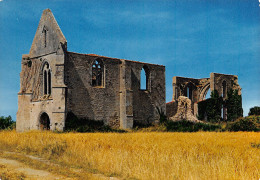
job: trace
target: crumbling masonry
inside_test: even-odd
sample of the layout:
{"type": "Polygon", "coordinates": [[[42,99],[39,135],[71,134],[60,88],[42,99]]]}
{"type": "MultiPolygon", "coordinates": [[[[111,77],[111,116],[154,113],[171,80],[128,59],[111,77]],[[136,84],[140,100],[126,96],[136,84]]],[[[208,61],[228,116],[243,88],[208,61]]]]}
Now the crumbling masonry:
{"type": "Polygon", "coordinates": [[[105,124],[122,128],[132,128],[134,121],[142,123],[151,122],[155,122],[158,118],[157,107],[165,111],[165,66],[100,56],[93,54],[81,54],[67,51],[67,42],[52,13],[49,9],[44,10],[31,47],[29,54],[22,56],[20,79],[20,91],[18,95],[17,130],[19,132],[27,130],[37,129],[64,130],[67,113],[71,112],[79,118],[87,118],[93,120],[102,120],[105,124]],[[146,87],[141,89],[140,84],[141,78],[140,74],[142,69],[145,71],[145,76],[146,87]]]}
{"type": "MultiPolygon", "coordinates": [[[[209,90],[211,92],[215,90],[218,92],[219,96],[223,98],[224,101],[227,97],[227,93],[229,89],[237,90],[239,95],[241,95],[241,89],[238,83],[238,77],[235,75],[231,75],[215,73],[211,73],[209,78],[196,79],[183,77],[173,77],[172,86],[173,84],[173,94],[172,101],[166,104],[166,114],[170,119],[175,120],[187,119],[193,121],[197,120],[193,118],[196,118],[198,114],[198,103],[205,100],[209,90]],[[183,108],[184,104],[191,104],[191,108],[185,110],[186,114],[179,112],[183,108]],[[187,97],[185,103],[185,98],[181,98],[179,97],[187,97]]],[[[223,106],[222,109],[222,119],[225,120],[227,119],[227,107],[223,106]]]]}

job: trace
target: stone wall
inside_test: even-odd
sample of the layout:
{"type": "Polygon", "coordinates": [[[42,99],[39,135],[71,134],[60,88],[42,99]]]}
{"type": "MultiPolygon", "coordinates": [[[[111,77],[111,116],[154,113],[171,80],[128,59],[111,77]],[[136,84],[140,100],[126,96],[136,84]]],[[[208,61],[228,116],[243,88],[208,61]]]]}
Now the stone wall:
{"type": "Polygon", "coordinates": [[[120,65],[121,61],[116,59],[103,58],[93,55],[86,55],[69,52],[67,54],[65,66],[65,83],[68,87],[67,92],[67,101],[66,99],[67,112],[71,112],[75,114],[78,118],[87,118],[93,120],[101,120],[108,124],[114,124],[114,126],[119,126],[119,124],[114,122],[118,122],[120,110],[119,93],[120,81],[119,77],[120,65]],[[100,59],[104,65],[104,85],[99,87],[92,86],[92,65],[96,59],[100,59]]]}
{"type": "Polygon", "coordinates": [[[67,113],[71,112],[79,118],[86,118],[92,120],[102,120],[106,124],[114,127],[127,128],[132,128],[134,120],[145,124],[146,123],[152,123],[159,119],[157,107],[165,112],[165,66],[106,57],[93,54],[80,54],[67,51],[67,42],[54,17],[50,10],[46,9],[43,13],[34,38],[29,54],[22,57],[22,69],[20,75],[20,90],[18,94],[17,131],[21,131],[33,129],[41,129],[42,127],[53,130],[63,130],[67,113]],[[143,67],[147,72],[147,89],[144,90],[140,89],[140,73],[143,67]],[[102,63],[102,77],[100,74],[99,64],[95,65],[96,69],[92,65],[97,61],[102,63]],[[43,125],[42,121],[48,122],[48,126],[43,125]],[[44,75],[48,70],[48,76],[44,75]],[[93,77],[93,72],[97,75],[93,77]],[[48,94],[46,91],[46,86],[48,89],[48,94]],[[48,82],[46,85],[46,78],[48,82]]]}
{"type": "Polygon", "coordinates": [[[134,121],[138,121],[140,123],[152,123],[158,120],[159,116],[157,111],[157,107],[161,109],[166,113],[165,100],[165,68],[164,66],[145,63],[138,62],[134,61],[126,61],[126,88],[133,90],[133,113],[134,121]],[[144,66],[147,72],[146,76],[147,82],[147,89],[141,89],[140,86],[141,71],[144,66]]]}
{"type": "Polygon", "coordinates": [[[116,127],[122,127],[131,128],[133,125],[133,121],[139,121],[143,123],[153,122],[158,119],[158,115],[156,107],[162,108],[165,112],[165,70],[164,66],[155,65],[133,61],[123,60],[88,54],[81,54],[69,52],[68,51],[65,66],[65,83],[68,87],[67,92],[67,99],[66,104],[67,108],[67,112],[73,112],[78,118],[86,118],[94,120],[102,120],[107,124],[116,127]],[[95,87],[92,84],[92,65],[97,59],[103,62],[104,68],[104,82],[103,86],[95,87]],[[140,74],[141,70],[145,65],[149,70],[149,88],[146,90],[140,90],[140,74]]]}

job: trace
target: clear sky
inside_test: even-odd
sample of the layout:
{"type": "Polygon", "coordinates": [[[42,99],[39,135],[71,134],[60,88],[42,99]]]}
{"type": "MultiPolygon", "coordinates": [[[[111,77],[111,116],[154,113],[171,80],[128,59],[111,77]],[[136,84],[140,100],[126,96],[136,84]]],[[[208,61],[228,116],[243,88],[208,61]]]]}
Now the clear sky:
{"type": "Polygon", "coordinates": [[[166,65],[166,94],[167,102],[171,101],[172,95],[172,88],[171,84],[173,76],[180,76],[198,78],[206,78],[213,72],[238,75],[239,84],[242,88],[244,115],[248,114],[249,108],[260,104],[260,9],[258,0],[135,0],[57,0],[0,0],[0,116],[10,115],[16,120],[17,102],[17,94],[19,90],[19,75],[21,68],[21,60],[22,54],[28,54],[43,10],[47,8],[51,9],[68,42],[68,50],[80,53],[92,53],[105,56],[166,65]]]}

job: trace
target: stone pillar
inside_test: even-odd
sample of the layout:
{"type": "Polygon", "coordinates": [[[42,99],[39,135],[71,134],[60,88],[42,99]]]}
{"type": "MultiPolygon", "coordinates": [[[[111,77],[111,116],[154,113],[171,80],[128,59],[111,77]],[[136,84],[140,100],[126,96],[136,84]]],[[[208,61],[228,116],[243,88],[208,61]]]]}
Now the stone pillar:
{"type": "Polygon", "coordinates": [[[176,90],[177,86],[176,85],[176,77],[173,77],[172,80],[173,92],[172,101],[176,101],[178,98],[178,92],[176,90]]]}
{"type": "Polygon", "coordinates": [[[120,105],[120,128],[125,129],[131,129],[133,126],[133,98],[132,91],[126,89],[126,69],[125,60],[121,60],[122,64],[120,66],[120,105]]]}
{"type": "Polygon", "coordinates": [[[18,92],[18,107],[16,123],[16,131],[18,132],[22,132],[28,130],[30,130],[30,120],[31,108],[30,104],[31,98],[31,93],[25,94],[19,94],[18,92]]]}

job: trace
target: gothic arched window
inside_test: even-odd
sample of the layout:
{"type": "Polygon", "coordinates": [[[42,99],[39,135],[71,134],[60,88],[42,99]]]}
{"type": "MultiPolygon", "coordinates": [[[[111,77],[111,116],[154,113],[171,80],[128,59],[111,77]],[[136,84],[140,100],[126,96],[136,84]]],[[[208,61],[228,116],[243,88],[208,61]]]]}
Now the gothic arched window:
{"type": "Polygon", "coordinates": [[[149,88],[149,79],[150,81],[149,76],[149,70],[147,66],[146,65],[141,69],[140,80],[140,89],[143,90],[148,90],[149,88]]]}
{"type": "Polygon", "coordinates": [[[186,92],[184,92],[186,97],[187,97],[192,100],[193,100],[193,93],[194,87],[191,83],[187,83],[189,84],[186,86],[186,92]]]}
{"type": "Polygon", "coordinates": [[[48,31],[46,27],[44,26],[42,31],[43,35],[43,46],[46,47],[47,47],[47,31],[48,31]]]}
{"type": "Polygon", "coordinates": [[[103,83],[104,73],[104,68],[101,60],[99,59],[97,59],[97,61],[96,59],[92,65],[92,86],[103,86],[104,82],[103,83]]]}
{"type": "Polygon", "coordinates": [[[43,73],[43,95],[50,95],[51,93],[51,70],[48,63],[45,63],[43,67],[43,71],[42,69],[43,73]]]}

